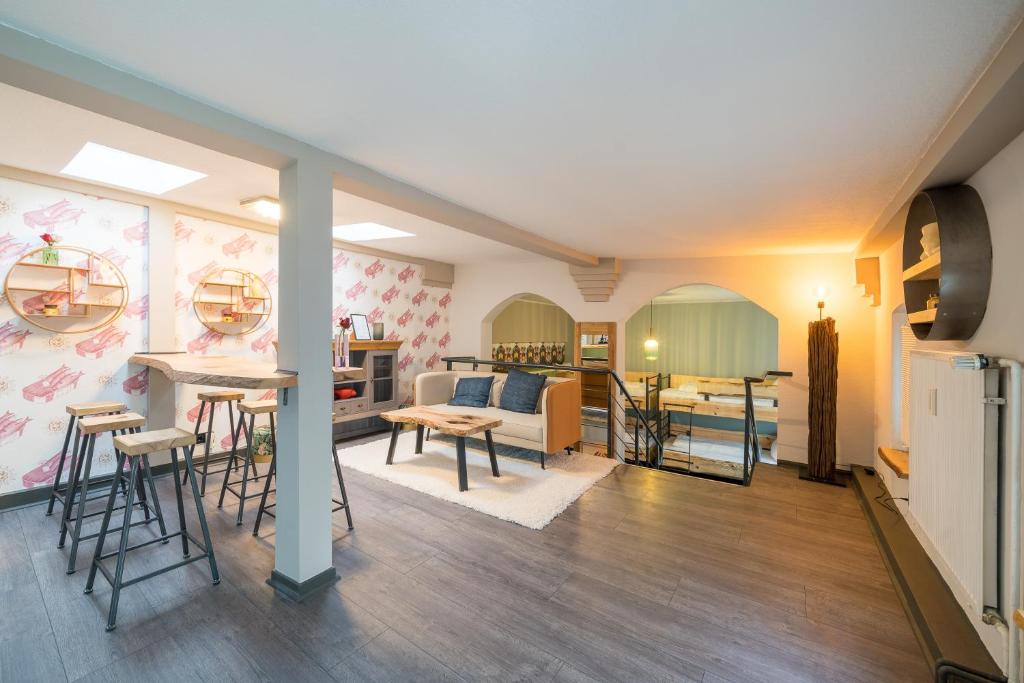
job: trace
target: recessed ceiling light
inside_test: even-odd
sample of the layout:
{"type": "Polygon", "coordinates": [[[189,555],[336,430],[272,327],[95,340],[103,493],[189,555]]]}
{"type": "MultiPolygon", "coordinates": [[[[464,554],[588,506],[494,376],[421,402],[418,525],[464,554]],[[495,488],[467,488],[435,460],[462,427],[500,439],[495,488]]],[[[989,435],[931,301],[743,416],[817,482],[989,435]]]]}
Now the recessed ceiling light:
{"type": "Polygon", "coordinates": [[[147,193],[159,195],[206,177],[206,174],[91,142],[88,142],[62,170],[62,174],[147,193]]]}
{"type": "Polygon", "coordinates": [[[280,205],[277,199],[267,196],[261,196],[243,200],[239,203],[242,207],[253,211],[263,217],[275,220],[280,220],[280,205]]]}
{"type": "Polygon", "coordinates": [[[353,242],[415,236],[414,234],[387,226],[371,222],[334,226],[333,235],[336,239],[353,242]]]}

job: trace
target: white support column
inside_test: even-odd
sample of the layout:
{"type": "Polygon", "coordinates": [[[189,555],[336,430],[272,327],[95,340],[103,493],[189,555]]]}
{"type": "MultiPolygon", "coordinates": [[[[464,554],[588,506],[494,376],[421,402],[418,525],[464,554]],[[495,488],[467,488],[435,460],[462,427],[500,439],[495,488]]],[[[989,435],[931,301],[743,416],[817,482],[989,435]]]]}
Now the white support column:
{"type": "Polygon", "coordinates": [[[277,432],[276,563],[269,583],[292,599],[300,599],[337,579],[332,562],[331,495],[332,468],[331,453],[332,372],[330,351],[332,299],[332,171],[322,160],[302,158],[280,171],[280,198],[282,214],[279,238],[278,368],[299,371],[298,387],[288,390],[286,405],[283,392],[279,390],[277,432]]]}
{"type": "MultiPolygon", "coordinates": [[[[138,351],[165,352],[176,351],[175,308],[174,282],[175,278],[175,252],[174,225],[176,218],[176,211],[166,204],[155,202],[148,207],[148,290],[149,300],[148,323],[148,345],[138,351]]],[[[160,372],[150,370],[149,379],[147,418],[147,429],[160,429],[175,426],[175,384],[160,372]]],[[[168,459],[161,457],[158,462],[168,459]]]]}

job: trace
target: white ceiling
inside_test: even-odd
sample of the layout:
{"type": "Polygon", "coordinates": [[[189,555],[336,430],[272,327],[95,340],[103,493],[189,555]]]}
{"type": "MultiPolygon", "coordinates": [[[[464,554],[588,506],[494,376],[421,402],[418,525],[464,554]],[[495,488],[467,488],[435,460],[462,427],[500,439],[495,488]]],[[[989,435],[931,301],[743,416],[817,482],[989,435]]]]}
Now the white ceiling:
{"type": "MultiPolygon", "coordinates": [[[[263,195],[276,197],[278,193],[277,171],[77,108],[0,83],[0,164],[56,176],[86,142],[91,141],[206,173],[207,177],[161,195],[163,199],[260,222],[266,221],[238,204],[242,199],[263,195]]],[[[368,222],[376,222],[413,233],[416,237],[366,241],[360,244],[403,254],[452,263],[472,262],[482,259],[525,259],[533,256],[523,251],[339,191],[334,191],[334,221],[335,225],[368,222]]]]}
{"type": "Polygon", "coordinates": [[[590,253],[631,257],[849,250],[873,222],[1022,14],[1022,0],[794,0],[786,2],[681,0],[447,1],[253,3],[247,0],[157,2],[153,0],[110,0],[98,4],[42,0],[4,0],[0,21],[379,170],[450,200],[590,253]]]}

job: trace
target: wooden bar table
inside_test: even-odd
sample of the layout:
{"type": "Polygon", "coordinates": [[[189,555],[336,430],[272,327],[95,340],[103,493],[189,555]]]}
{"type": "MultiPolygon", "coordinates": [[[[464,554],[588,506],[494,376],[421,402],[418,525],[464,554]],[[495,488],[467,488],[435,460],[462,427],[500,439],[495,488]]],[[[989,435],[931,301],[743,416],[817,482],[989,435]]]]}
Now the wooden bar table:
{"type": "MultiPolygon", "coordinates": [[[[283,389],[282,403],[287,404],[287,389],[298,385],[298,372],[278,369],[275,364],[241,357],[218,355],[200,355],[181,352],[135,353],[127,360],[131,364],[144,366],[160,371],[169,381],[170,392],[165,389],[151,393],[150,402],[151,414],[155,403],[170,408],[171,424],[152,425],[157,428],[173,426],[174,401],[173,384],[177,383],[239,389],[283,389]]],[[[333,367],[334,382],[359,378],[366,372],[360,367],[333,367]]],[[[156,420],[163,423],[168,420],[156,420]]],[[[331,397],[324,397],[329,402],[331,397]]]]}

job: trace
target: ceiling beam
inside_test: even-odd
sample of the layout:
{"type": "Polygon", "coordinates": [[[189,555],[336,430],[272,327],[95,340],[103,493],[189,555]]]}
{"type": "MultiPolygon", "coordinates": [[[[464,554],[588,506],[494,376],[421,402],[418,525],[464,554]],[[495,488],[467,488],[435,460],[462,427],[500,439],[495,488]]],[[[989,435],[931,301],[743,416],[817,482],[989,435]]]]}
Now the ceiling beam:
{"type": "Polygon", "coordinates": [[[335,188],[481,237],[575,265],[597,265],[598,258],[442,198],[334,154],[319,149],[163,87],[8,26],[0,25],[0,80],[9,85],[229,155],[280,170],[299,158],[320,158],[333,169],[335,188]]]}
{"type": "Polygon", "coordinates": [[[984,71],[958,105],[858,245],[856,251],[858,257],[876,256],[902,236],[904,219],[910,202],[920,190],[963,182],[1024,130],[1024,22],[1017,25],[984,71]]]}

